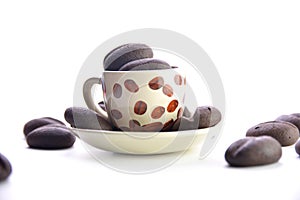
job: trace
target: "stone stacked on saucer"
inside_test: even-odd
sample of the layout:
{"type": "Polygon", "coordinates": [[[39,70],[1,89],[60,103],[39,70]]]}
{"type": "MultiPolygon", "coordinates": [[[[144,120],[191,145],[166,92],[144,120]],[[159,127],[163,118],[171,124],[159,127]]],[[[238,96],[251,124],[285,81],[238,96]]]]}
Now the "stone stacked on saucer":
{"type": "MultiPolygon", "coordinates": [[[[160,131],[174,131],[193,130],[212,127],[218,124],[221,120],[221,115],[220,111],[216,108],[212,106],[202,106],[197,108],[195,112],[191,114],[188,108],[186,112],[183,112],[183,117],[180,118],[166,128],[160,131]]],[[[66,109],[64,116],[66,121],[71,125],[71,127],[83,129],[102,130],[107,130],[122,131],[114,127],[105,119],[103,118],[95,112],[89,109],[81,107],[71,107],[66,109]]],[[[156,127],[147,126],[143,129],[135,128],[135,131],[153,131],[156,127]]],[[[131,130],[124,130],[127,131],[133,131],[131,130]]]]}

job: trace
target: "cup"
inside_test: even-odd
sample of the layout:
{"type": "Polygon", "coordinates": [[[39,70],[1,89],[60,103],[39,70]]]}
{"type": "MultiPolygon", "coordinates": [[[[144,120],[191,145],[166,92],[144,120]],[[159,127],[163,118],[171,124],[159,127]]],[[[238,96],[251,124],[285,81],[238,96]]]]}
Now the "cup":
{"type": "MultiPolygon", "coordinates": [[[[94,110],[102,117],[110,121],[113,126],[125,131],[160,131],[168,128],[175,120],[183,115],[183,109],[186,84],[186,77],[177,69],[173,68],[171,69],[137,71],[104,71],[101,78],[90,78],[84,83],[83,90],[84,99],[88,108],[94,110]],[[95,84],[102,84],[103,100],[107,111],[102,110],[93,98],[92,89],[95,84]]],[[[102,101],[98,99],[97,102],[102,101]]]]}

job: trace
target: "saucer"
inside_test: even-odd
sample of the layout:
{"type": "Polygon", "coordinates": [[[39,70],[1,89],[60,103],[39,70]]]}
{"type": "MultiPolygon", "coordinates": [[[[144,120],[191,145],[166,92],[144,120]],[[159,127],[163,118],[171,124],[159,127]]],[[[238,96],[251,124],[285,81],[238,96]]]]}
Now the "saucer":
{"type": "Polygon", "coordinates": [[[117,131],[97,130],[83,129],[73,128],[71,129],[75,136],[76,136],[84,142],[96,148],[107,151],[118,153],[126,154],[145,155],[149,155],[170,153],[184,151],[192,148],[199,145],[203,145],[208,132],[209,128],[202,129],[181,131],[163,132],[123,132],[117,131]]]}

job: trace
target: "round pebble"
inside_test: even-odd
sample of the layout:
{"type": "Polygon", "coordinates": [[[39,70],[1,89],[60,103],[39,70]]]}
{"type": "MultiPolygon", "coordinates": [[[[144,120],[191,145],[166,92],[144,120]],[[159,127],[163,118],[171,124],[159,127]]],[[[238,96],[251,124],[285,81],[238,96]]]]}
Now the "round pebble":
{"type": "Polygon", "coordinates": [[[171,69],[170,65],[166,62],[158,59],[150,58],[144,58],[146,59],[135,60],[130,62],[126,64],[120,68],[120,71],[132,71],[149,70],[156,70],[167,69],[171,69]]]}
{"type": "Polygon", "coordinates": [[[298,155],[300,155],[300,140],[296,143],[295,148],[295,149],[298,155]]]}
{"type": "Polygon", "coordinates": [[[300,113],[292,113],[294,114],[290,114],[292,115],[300,118],[300,113]]]}
{"type": "Polygon", "coordinates": [[[151,58],[153,57],[153,53],[152,49],[148,46],[144,44],[136,43],[128,43],[130,44],[125,44],[118,47],[109,52],[105,57],[103,63],[105,71],[106,70],[114,71],[118,71],[122,66],[129,62],[136,60],[147,58],[151,58]]]}
{"type": "Polygon", "coordinates": [[[74,143],[76,139],[75,137],[70,130],[66,128],[56,127],[47,126],[43,126],[34,130],[27,135],[26,140],[30,148],[45,149],[62,149],[71,147],[74,143]]]}
{"type": "Polygon", "coordinates": [[[293,114],[291,115],[282,115],[277,118],[276,117],[276,121],[283,121],[291,123],[295,125],[298,129],[300,132],[300,117],[297,116],[297,114],[293,114]]]}
{"type": "Polygon", "coordinates": [[[183,114],[183,116],[188,118],[193,116],[192,115],[192,114],[190,110],[186,107],[184,107],[183,114]]]}
{"type": "Polygon", "coordinates": [[[105,119],[100,116],[95,112],[89,109],[81,107],[69,107],[71,108],[67,108],[64,114],[65,119],[72,127],[77,128],[85,129],[104,130],[111,130],[113,129],[111,124],[105,119]]]}
{"type": "Polygon", "coordinates": [[[283,146],[287,146],[295,144],[299,137],[299,132],[296,126],[288,122],[282,121],[270,121],[268,122],[264,122],[252,127],[247,131],[246,136],[261,136],[265,135],[270,136],[274,138],[283,146]]]}
{"type": "Polygon", "coordinates": [[[205,128],[212,127],[219,123],[221,121],[222,117],[221,112],[216,108],[212,106],[200,106],[202,107],[198,107],[193,115],[193,120],[195,120],[199,121],[198,129],[199,128],[205,128]]]}
{"type": "Polygon", "coordinates": [[[198,129],[198,124],[200,124],[196,121],[195,121],[192,119],[182,116],[182,117],[176,119],[173,125],[171,130],[174,131],[179,131],[190,130],[194,130],[198,129]]]}
{"type": "Polygon", "coordinates": [[[269,136],[263,136],[259,137],[247,137],[239,140],[235,142],[229,146],[225,153],[225,160],[232,166],[241,167],[254,166],[270,164],[277,162],[281,158],[282,152],[281,146],[279,142],[273,138],[269,136]]]}
{"type": "Polygon", "coordinates": [[[37,128],[50,124],[56,124],[65,125],[64,123],[56,119],[49,117],[42,117],[44,118],[40,118],[31,120],[24,125],[23,132],[26,137],[31,131],[32,131],[37,128]]]}
{"type": "Polygon", "coordinates": [[[5,156],[0,153],[0,181],[3,181],[8,178],[12,171],[12,167],[9,161],[5,156]]]}

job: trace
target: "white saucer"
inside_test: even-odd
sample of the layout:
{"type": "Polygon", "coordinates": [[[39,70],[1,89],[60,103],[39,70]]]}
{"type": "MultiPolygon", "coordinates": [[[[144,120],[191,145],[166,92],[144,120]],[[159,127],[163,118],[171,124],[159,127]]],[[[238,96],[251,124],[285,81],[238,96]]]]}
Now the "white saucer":
{"type": "Polygon", "coordinates": [[[207,135],[209,128],[203,129],[182,131],[164,132],[125,132],[113,131],[97,130],[81,129],[73,128],[72,131],[74,134],[84,142],[96,148],[112,152],[127,154],[136,154],[145,155],[162,154],[175,152],[184,151],[193,147],[196,145],[202,145],[207,135]]]}

